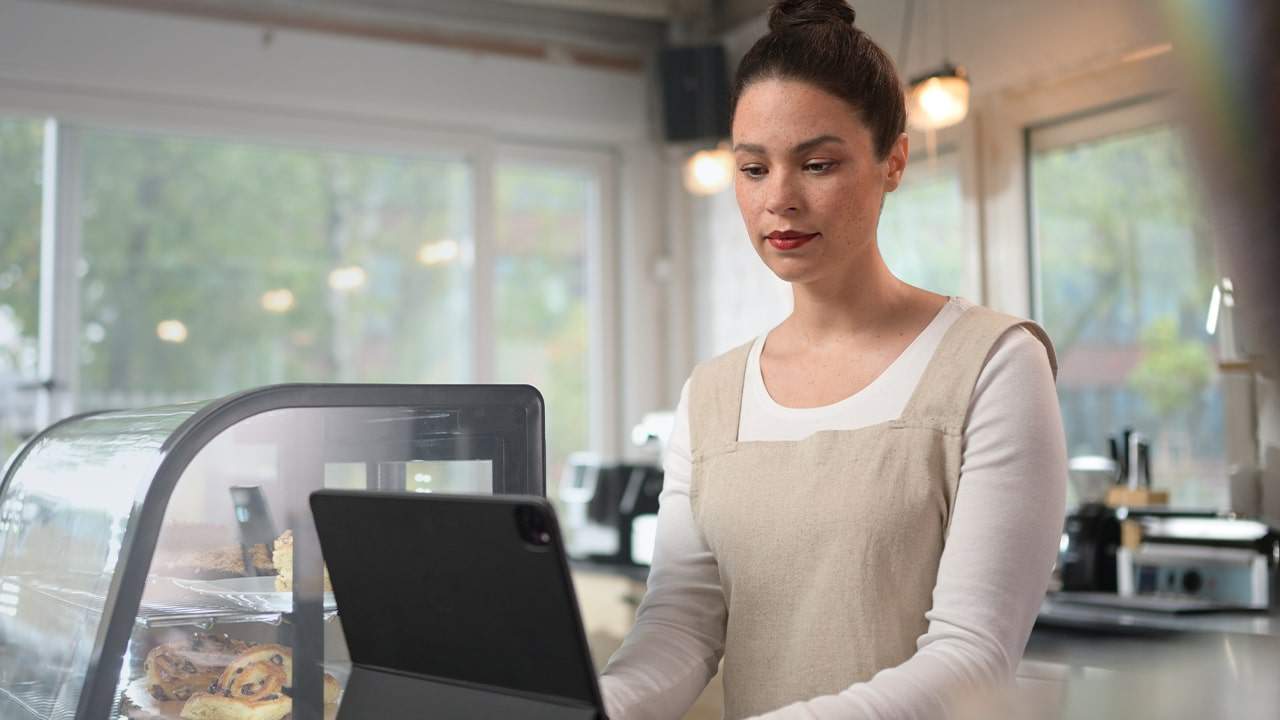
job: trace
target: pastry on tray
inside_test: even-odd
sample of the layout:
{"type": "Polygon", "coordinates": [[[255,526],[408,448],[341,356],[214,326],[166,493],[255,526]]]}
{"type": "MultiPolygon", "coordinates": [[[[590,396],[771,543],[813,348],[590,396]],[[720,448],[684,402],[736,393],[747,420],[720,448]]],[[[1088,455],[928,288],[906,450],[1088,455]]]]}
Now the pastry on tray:
{"type": "Polygon", "coordinates": [[[239,655],[250,648],[246,643],[220,635],[196,633],[181,641],[162,644],[152,649],[144,661],[143,668],[146,674],[147,691],[155,700],[186,700],[195,693],[204,690],[217,679],[225,667],[239,655]]]}
{"type": "MultiPolygon", "coordinates": [[[[253,646],[233,659],[206,691],[193,694],[182,708],[181,717],[187,720],[279,720],[291,712],[292,658],[290,648],[275,644],[253,646]]],[[[330,675],[324,674],[324,703],[328,706],[337,702],[340,690],[337,680],[330,675]]]]}
{"type": "MultiPolygon", "coordinates": [[[[157,555],[153,563],[152,570],[155,574],[172,577],[203,580],[211,580],[243,577],[247,575],[241,545],[230,545],[201,550],[189,550],[166,555],[157,555]]],[[[255,575],[271,575],[276,572],[266,544],[257,544],[250,548],[251,559],[255,575]]]]}
{"type": "Polygon", "coordinates": [[[214,695],[200,694],[191,698],[183,707],[180,717],[186,720],[281,720],[291,713],[291,701],[286,697],[279,696],[272,700],[249,700],[233,699],[214,695]]]}
{"type": "Polygon", "coordinates": [[[181,717],[190,720],[222,720],[226,719],[265,720],[280,720],[292,711],[291,699],[286,693],[287,679],[283,665],[261,660],[247,664],[239,664],[229,678],[226,671],[210,689],[208,693],[197,693],[188,700],[181,712],[181,717]]]}
{"type": "MultiPolygon", "coordinates": [[[[293,590],[293,560],[294,538],[291,530],[287,530],[273,542],[273,560],[276,571],[275,586],[278,591],[285,592],[293,590]]],[[[331,592],[332,588],[327,567],[323,571],[323,583],[325,592],[331,592]]]]}

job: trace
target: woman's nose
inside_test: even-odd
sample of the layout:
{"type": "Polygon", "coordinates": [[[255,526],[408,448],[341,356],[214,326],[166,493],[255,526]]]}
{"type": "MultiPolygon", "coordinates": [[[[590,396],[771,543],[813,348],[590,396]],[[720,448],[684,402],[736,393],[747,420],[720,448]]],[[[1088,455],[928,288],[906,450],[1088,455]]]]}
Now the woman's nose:
{"type": "Polygon", "coordinates": [[[801,201],[793,173],[777,172],[771,178],[767,189],[766,202],[765,206],[767,211],[776,215],[788,215],[799,212],[801,201]]]}

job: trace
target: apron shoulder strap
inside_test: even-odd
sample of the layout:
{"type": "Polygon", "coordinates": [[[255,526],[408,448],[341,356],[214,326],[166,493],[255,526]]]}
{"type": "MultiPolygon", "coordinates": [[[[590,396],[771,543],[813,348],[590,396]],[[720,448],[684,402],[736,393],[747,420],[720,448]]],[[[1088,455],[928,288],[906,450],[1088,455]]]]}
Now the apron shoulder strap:
{"type": "Polygon", "coordinates": [[[986,363],[997,340],[1009,329],[1016,326],[1023,326],[1045,346],[1055,380],[1057,373],[1057,358],[1052,342],[1041,326],[1034,322],[975,305],[967,310],[947,331],[926,368],[899,421],[933,426],[949,434],[961,434],[972,395],[979,375],[986,363]]]}
{"type": "Polygon", "coordinates": [[[696,457],[705,450],[737,442],[743,386],[746,366],[752,343],[747,343],[698,365],[691,375],[689,395],[689,417],[692,455],[696,457]]]}

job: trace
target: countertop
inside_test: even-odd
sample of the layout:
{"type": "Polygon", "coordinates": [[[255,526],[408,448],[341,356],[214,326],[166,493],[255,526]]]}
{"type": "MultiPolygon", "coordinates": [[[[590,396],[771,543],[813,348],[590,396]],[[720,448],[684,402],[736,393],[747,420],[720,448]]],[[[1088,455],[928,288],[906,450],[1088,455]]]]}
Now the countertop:
{"type": "Polygon", "coordinates": [[[1111,608],[1079,604],[1060,600],[1050,594],[1042,603],[1037,619],[1036,628],[1046,627],[1131,635],[1147,632],[1162,633],[1223,633],[1280,638],[1280,614],[1260,611],[1231,611],[1176,613],[1111,608]]]}

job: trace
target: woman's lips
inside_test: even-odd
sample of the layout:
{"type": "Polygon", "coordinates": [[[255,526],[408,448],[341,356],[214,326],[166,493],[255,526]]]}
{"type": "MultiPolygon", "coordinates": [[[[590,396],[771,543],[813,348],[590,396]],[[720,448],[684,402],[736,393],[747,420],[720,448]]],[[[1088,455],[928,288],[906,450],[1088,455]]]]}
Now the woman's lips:
{"type": "Polygon", "coordinates": [[[807,243],[819,235],[819,233],[803,234],[788,233],[784,234],[773,233],[766,237],[771,246],[780,251],[786,251],[795,249],[807,243]]]}

